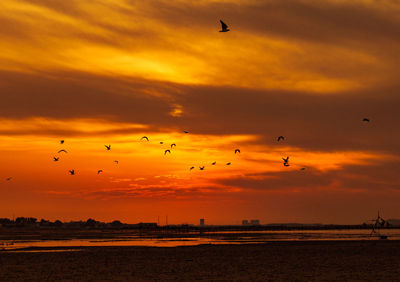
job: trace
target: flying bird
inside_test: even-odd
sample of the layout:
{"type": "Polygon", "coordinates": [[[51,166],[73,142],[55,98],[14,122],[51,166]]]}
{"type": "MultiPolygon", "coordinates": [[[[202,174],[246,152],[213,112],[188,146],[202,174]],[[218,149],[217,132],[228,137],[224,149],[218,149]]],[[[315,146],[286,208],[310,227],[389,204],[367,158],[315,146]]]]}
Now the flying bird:
{"type": "Polygon", "coordinates": [[[165,142],[161,141],[160,144],[163,144],[165,142]]]}
{"type": "Polygon", "coordinates": [[[149,140],[147,136],[143,136],[141,139],[141,140],[146,139],[148,142],[149,140]]]}
{"type": "Polygon", "coordinates": [[[172,152],[168,149],[166,150],[165,150],[164,154],[165,156],[167,152],[170,153],[172,152]]]}
{"type": "Polygon", "coordinates": [[[289,156],[285,157],[287,158],[282,158],[283,162],[284,161],[283,165],[285,166],[289,166],[289,162],[288,164],[289,160],[289,156]]]}
{"type": "Polygon", "coordinates": [[[119,164],[119,161],[118,160],[114,160],[114,163],[119,164]]]}
{"type": "Polygon", "coordinates": [[[200,170],[204,170],[205,167],[204,166],[200,166],[199,168],[200,170]]]}
{"type": "Polygon", "coordinates": [[[13,177],[10,177],[6,178],[6,181],[10,181],[12,178],[13,177]]]}
{"type": "Polygon", "coordinates": [[[229,163],[226,163],[226,165],[231,165],[231,162],[227,162],[229,163]]]}
{"type": "Polygon", "coordinates": [[[192,170],[196,167],[191,166],[193,167],[190,167],[190,170],[192,170]]]}
{"type": "Polygon", "coordinates": [[[106,146],[108,145],[104,145],[108,151],[109,150],[111,149],[111,145],[106,146]]]}
{"type": "Polygon", "coordinates": [[[278,143],[280,140],[285,140],[285,137],[283,136],[279,136],[277,139],[278,143]]]}
{"type": "Polygon", "coordinates": [[[61,150],[59,150],[58,153],[64,152],[67,153],[67,151],[63,149],[61,150]]]}
{"type": "Polygon", "coordinates": [[[366,122],[370,122],[370,119],[366,118],[365,119],[364,117],[362,121],[366,122]]]}
{"type": "Polygon", "coordinates": [[[303,166],[300,170],[304,171],[306,168],[304,167],[303,166]]]}
{"type": "Polygon", "coordinates": [[[229,27],[221,20],[220,19],[221,27],[222,29],[218,32],[226,32],[231,31],[227,28],[229,27]]]}
{"type": "Polygon", "coordinates": [[[172,149],[174,145],[176,148],[176,144],[174,142],[172,145],[171,143],[171,147],[172,149]]]}
{"type": "Polygon", "coordinates": [[[104,171],[102,170],[98,170],[97,173],[98,174],[102,173],[104,171]]]}
{"type": "Polygon", "coordinates": [[[240,153],[240,150],[239,149],[235,149],[234,153],[235,151],[235,155],[236,153],[240,153]]]}
{"type": "Polygon", "coordinates": [[[212,165],[216,165],[216,161],[215,160],[212,164],[212,165]]]}
{"type": "Polygon", "coordinates": [[[183,132],[186,134],[190,132],[184,130],[183,132]]]}
{"type": "Polygon", "coordinates": [[[75,175],[75,171],[72,169],[73,170],[69,170],[70,175],[75,175]]]}
{"type": "Polygon", "coordinates": [[[55,162],[59,161],[59,157],[53,157],[53,159],[55,162]]]}
{"type": "Polygon", "coordinates": [[[64,144],[64,140],[60,140],[60,144],[64,144]]]}

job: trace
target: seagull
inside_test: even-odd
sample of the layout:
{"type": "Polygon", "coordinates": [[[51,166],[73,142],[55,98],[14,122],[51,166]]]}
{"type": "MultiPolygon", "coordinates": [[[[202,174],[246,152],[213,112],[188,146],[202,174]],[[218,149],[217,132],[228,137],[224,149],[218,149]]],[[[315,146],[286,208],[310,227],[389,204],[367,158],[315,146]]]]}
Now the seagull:
{"type": "Polygon", "coordinates": [[[63,149],[61,150],[59,150],[58,153],[64,152],[67,153],[67,151],[63,149]]]}
{"type": "Polygon", "coordinates": [[[279,136],[277,139],[278,143],[280,140],[285,140],[285,137],[283,136],[279,136]]]}
{"type": "Polygon", "coordinates": [[[285,166],[289,166],[288,160],[289,162],[289,156],[287,156],[286,159],[284,158],[281,159],[284,161],[283,165],[285,166]]]}
{"type": "Polygon", "coordinates": [[[10,177],[6,178],[6,181],[10,181],[12,178],[13,177],[10,177]]]}
{"type": "Polygon", "coordinates": [[[167,152],[170,153],[172,152],[168,149],[166,150],[165,150],[164,154],[165,156],[167,152]]]}
{"type": "Polygon", "coordinates": [[[370,119],[366,118],[365,119],[364,117],[362,121],[366,122],[370,122],[370,119]]]}
{"type": "Polygon", "coordinates": [[[216,165],[216,161],[215,160],[212,164],[212,165],[216,165]]]}
{"type": "Polygon", "coordinates": [[[176,144],[174,142],[172,145],[171,143],[171,147],[172,149],[174,145],[176,148],[176,144]]]}
{"type": "Polygon", "coordinates": [[[72,169],[73,170],[69,170],[70,175],[75,175],[75,171],[72,169]]]}
{"type": "Polygon", "coordinates": [[[53,158],[55,162],[59,161],[59,157],[53,157],[53,158]]]}
{"type": "Polygon", "coordinates": [[[114,160],[114,163],[118,164],[120,162],[118,160],[114,160]]]}
{"type": "Polygon", "coordinates": [[[104,145],[108,151],[109,150],[111,149],[111,145],[106,146],[108,145],[104,145]]]}
{"type": "Polygon", "coordinates": [[[183,132],[186,134],[190,133],[189,132],[184,130],[183,132]]]}
{"type": "Polygon", "coordinates": [[[141,139],[141,140],[146,139],[148,142],[149,140],[147,136],[143,136],[141,139]]]}
{"type": "Polygon", "coordinates": [[[202,166],[198,168],[201,170],[205,170],[203,169],[206,167],[202,166]]]}
{"type": "Polygon", "coordinates": [[[99,174],[103,172],[103,170],[98,170],[97,174],[99,174]]]}
{"type": "Polygon", "coordinates": [[[196,167],[191,166],[193,167],[190,167],[190,170],[192,170],[196,167]]]}
{"type": "Polygon", "coordinates": [[[227,162],[229,163],[226,163],[226,165],[231,165],[231,162],[227,162]]]}
{"type": "Polygon", "coordinates": [[[60,140],[60,144],[64,144],[64,140],[60,140]]]}
{"type": "Polygon", "coordinates": [[[226,32],[231,31],[227,28],[229,27],[221,20],[220,19],[221,27],[222,29],[218,32],[226,32]]]}
{"type": "Polygon", "coordinates": [[[240,153],[240,150],[239,149],[235,149],[235,154],[238,153],[240,153]]]}

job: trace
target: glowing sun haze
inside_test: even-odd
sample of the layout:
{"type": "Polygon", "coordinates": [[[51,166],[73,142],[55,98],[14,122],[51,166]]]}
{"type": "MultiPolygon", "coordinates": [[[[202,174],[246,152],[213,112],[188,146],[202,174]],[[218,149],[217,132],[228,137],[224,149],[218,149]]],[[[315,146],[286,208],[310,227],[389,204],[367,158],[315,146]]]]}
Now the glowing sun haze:
{"type": "Polygon", "coordinates": [[[23,216],[67,220],[94,218],[106,221],[117,219],[127,222],[152,221],[169,216],[169,223],[197,223],[201,217],[211,224],[238,223],[243,219],[260,219],[262,223],[281,222],[360,223],[374,216],[379,208],[385,217],[400,217],[398,206],[400,198],[400,136],[399,91],[400,5],[396,1],[282,0],[202,1],[62,0],[1,0],[0,5],[0,194],[0,217],[23,216]],[[219,34],[221,18],[232,31],[219,34]],[[290,155],[290,167],[283,166],[282,158],[290,155]],[[275,140],[280,134],[287,138],[279,143],[275,140]],[[69,176],[69,169],[74,169],[77,175],[69,176]],[[371,122],[362,122],[363,117],[369,118],[371,122]],[[63,148],[69,153],[56,153],[63,148]],[[233,154],[240,147],[241,154],[233,154]],[[146,135],[150,141],[140,139],[146,135]]]}

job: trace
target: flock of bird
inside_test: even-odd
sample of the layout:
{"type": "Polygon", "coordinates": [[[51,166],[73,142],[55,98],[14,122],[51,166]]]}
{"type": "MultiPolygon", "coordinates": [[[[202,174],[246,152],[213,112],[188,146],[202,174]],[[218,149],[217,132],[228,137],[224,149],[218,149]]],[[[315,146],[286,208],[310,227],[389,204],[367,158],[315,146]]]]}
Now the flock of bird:
{"type": "MultiPolygon", "coordinates": [[[[221,30],[218,32],[226,32],[230,31],[227,24],[226,24],[221,20],[220,19],[221,26],[221,30]]],[[[289,156],[286,156],[286,158],[282,158],[283,162],[283,166],[288,167],[290,166],[289,160],[289,156]]],[[[164,152],[164,155],[169,154],[171,154],[171,150],[176,146],[175,142],[170,145],[170,149],[166,149],[164,152]]],[[[282,136],[282,135],[277,137],[277,142],[280,142],[285,140],[285,136],[282,136]]],[[[109,145],[104,145],[107,151],[111,151],[111,144],[107,144],[109,145]]],[[[68,171],[70,175],[75,175],[75,169],[71,169],[68,171]]],[[[58,154],[65,153],[69,153],[64,149],[58,150],[58,154]]],[[[234,150],[235,155],[236,154],[240,154],[242,152],[238,148],[234,150]]],[[[55,157],[54,155],[53,160],[54,162],[58,162],[60,159],[60,157],[55,157]]],[[[149,141],[149,139],[147,136],[143,136],[140,140],[144,140],[149,141]]],[[[362,121],[365,122],[370,122],[370,118],[363,118],[362,121]]],[[[100,168],[97,172],[98,175],[104,171],[100,168]]],[[[205,170],[205,166],[199,166],[200,171],[201,170],[205,170]]],[[[60,140],[60,144],[64,144],[66,140],[60,140]]],[[[196,168],[192,165],[189,169],[190,171],[196,168]]],[[[9,182],[12,178],[13,177],[9,177],[5,179],[9,182]]],[[[216,161],[215,161],[210,164],[214,166],[216,165],[216,161]]],[[[227,166],[231,165],[231,161],[226,163],[227,166]]],[[[119,164],[118,160],[114,160],[114,163],[119,164]]],[[[307,168],[303,167],[300,170],[304,171],[307,168]]],[[[189,132],[184,130],[183,132],[186,134],[190,133],[189,132]]],[[[164,142],[160,140],[160,144],[164,144],[164,142]]]]}

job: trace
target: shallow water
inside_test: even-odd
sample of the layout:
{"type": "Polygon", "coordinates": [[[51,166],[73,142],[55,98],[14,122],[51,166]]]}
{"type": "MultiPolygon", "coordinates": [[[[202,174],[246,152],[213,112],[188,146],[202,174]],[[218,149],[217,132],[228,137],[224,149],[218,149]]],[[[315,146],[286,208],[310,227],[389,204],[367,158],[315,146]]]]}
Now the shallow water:
{"type": "MultiPolygon", "coordinates": [[[[212,232],[206,232],[201,235],[197,233],[193,233],[188,236],[186,235],[182,238],[145,238],[137,236],[126,236],[117,238],[96,240],[96,239],[47,240],[26,240],[14,241],[6,240],[0,242],[0,250],[16,250],[31,247],[77,247],[100,246],[141,246],[164,247],[191,246],[203,244],[232,244],[267,243],[273,241],[307,241],[330,240],[380,240],[377,235],[371,236],[371,230],[360,230],[326,230],[284,231],[234,231],[212,232]]],[[[388,229],[381,232],[382,235],[387,235],[389,240],[400,240],[400,229],[388,229]]]]}

